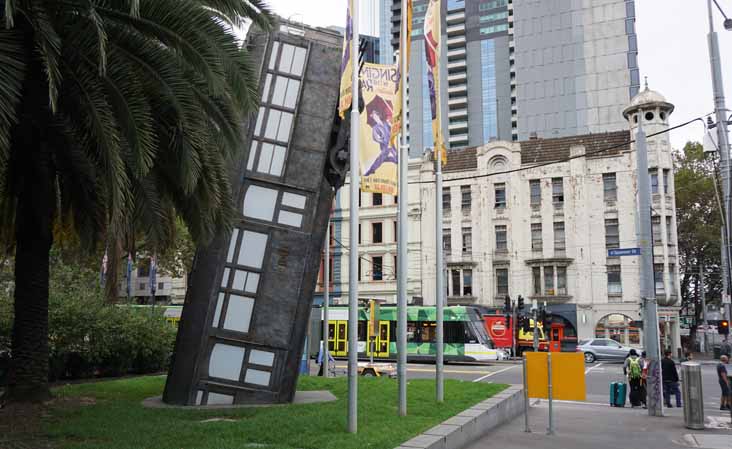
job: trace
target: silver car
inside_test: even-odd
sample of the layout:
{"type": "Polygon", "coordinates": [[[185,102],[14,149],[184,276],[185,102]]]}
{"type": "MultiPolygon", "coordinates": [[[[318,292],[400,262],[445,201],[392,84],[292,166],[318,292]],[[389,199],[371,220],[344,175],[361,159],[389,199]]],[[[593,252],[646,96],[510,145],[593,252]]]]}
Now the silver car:
{"type": "MultiPolygon", "coordinates": [[[[596,338],[594,339],[579,341],[575,351],[584,353],[585,362],[592,363],[598,360],[605,360],[624,361],[628,356],[631,349],[635,349],[628,346],[623,346],[614,340],[605,338],[596,338]]],[[[642,350],[636,349],[640,356],[642,350]]]]}

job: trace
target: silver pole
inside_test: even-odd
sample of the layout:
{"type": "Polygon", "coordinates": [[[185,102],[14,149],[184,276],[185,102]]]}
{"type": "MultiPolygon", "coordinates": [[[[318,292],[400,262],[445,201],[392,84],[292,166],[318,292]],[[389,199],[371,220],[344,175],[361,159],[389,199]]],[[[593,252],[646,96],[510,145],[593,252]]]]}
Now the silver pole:
{"type": "Polygon", "coordinates": [[[547,354],[548,372],[548,408],[549,422],[549,426],[547,430],[547,435],[554,435],[553,416],[553,387],[552,364],[552,357],[551,352],[547,354]]]}
{"type": "Polygon", "coordinates": [[[524,397],[524,419],[525,427],[524,431],[528,433],[532,433],[529,426],[529,397],[528,390],[527,367],[527,361],[525,355],[522,358],[523,379],[524,397]]]}
{"type": "Polygon", "coordinates": [[[325,245],[324,254],[325,252],[324,263],[324,299],[323,314],[322,337],[323,350],[322,351],[322,358],[323,373],[324,377],[328,377],[329,369],[329,350],[328,346],[329,334],[329,290],[330,276],[329,272],[330,268],[330,264],[329,260],[330,254],[330,221],[329,219],[326,231],[325,245]]]}
{"type": "Polygon", "coordinates": [[[444,360],[443,333],[444,272],[443,267],[443,222],[442,191],[443,187],[442,172],[442,164],[440,152],[435,148],[433,152],[435,158],[436,170],[436,190],[435,194],[436,202],[436,215],[435,219],[436,227],[436,293],[435,297],[436,305],[436,396],[437,402],[444,402],[444,394],[443,368],[444,360]]]}
{"type": "Polygon", "coordinates": [[[533,321],[534,321],[533,330],[533,351],[537,353],[539,349],[539,345],[538,322],[538,306],[534,306],[532,311],[533,321]]]}
{"type": "Polygon", "coordinates": [[[638,112],[639,122],[636,139],[637,174],[638,182],[638,201],[639,231],[638,240],[641,253],[641,263],[640,270],[641,284],[640,295],[645,308],[644,319],[644,326],[645,348],[650,360],[648,379],[649,392],[648,397],[648,410],[649,416],[662,416],[662,392],[660,374],[660,356],[659,333],[653,266],[653,257],[650,204],[650,180],[648,166],[646,136],[642,126],[643,116],[643,110],[638,112]]]}
{"type": "Polygon", "coordinates": [[[348,321],[348,392],[348,433],[357,433],[358,346],[357,338],[358,334],[358,259],[359,255],[358,238],[358,228],[359,218],[358,197],[360,189],[360,161],[358,145],[359,117],[359,92],[358,87],[359,63],[358,0],[353,0],[353,8],[351,12],[352,24],[352,37],[351,54],[353,70],[352,79],[352,104],[350,130],[350,211],[349,260],[349,298],[348,321]]]}
{"type": "Polygon", "coordinates": [[[397,275],[398,279],[397,314],[397,364],[399,407],[399,416],[407,416],[407,292],[408,270],[408,168],[409,154],[406,129],[407,93],[407,57],[408,49],[406,48],[407,28],[406,18],[407,0],[402,0],[402,17],[401,38],[402,42],[400,55],[402,71],[401,75],[402,111],[401,121],[402,125],[399,158],[398,223],[398,260],[397,275]]]}
{"type": "MultiPolygon", "coordinates": [[[[715,106],[716,126],[720,156],[720,168],[722,183],[725,218],[725,238],[723,242],[728,262],[732,260],[731,256],[732,228],[732,201],[730,185],[730,180],[732,167],[730,161],[728,132],[726,120],[727,111],[725,103],[718,38],[713,26],[712,1],[707,0],[709,27],[708,39],[715,106]]],[[[724,293],[729,295],[732,284],[731,272],[729,268],[724,272],[727,283],[724,293]]],[[[730,314],[730,305],[726,304],[727,318],[730,314]]]]}
{"type": "Polygon", "coordinates": [[[704,327],[704,332],[702,333],[702,337],[701,352],[707,352],[707,346],[706,329],[707,323],[706,304],[705,291],[704,278],[703,267],[701,263],[699,263],[699,284],[701,300],[702,314],[702,323],[704,327]]]}

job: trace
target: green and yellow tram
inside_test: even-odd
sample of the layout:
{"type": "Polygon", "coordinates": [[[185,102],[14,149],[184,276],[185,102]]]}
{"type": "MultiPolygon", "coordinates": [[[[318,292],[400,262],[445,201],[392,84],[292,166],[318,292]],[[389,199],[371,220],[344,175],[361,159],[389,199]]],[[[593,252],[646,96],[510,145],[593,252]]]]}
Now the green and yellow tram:
{"type": "MultiPolygon", "coordinates": [[[[504,351],[495,348],[486,331],[478,310],[468,306],[444,307],[444,356],[446,361],[480,361],[501,360],[506,356],[504,351]]],[[[396,340],[397,308],[393,305],[382,305],[377,310],[378,319],[371,321],[369,307],[358,307],[358,353],[360,358],[370,358],[373,347],[374,360],[395,360],[397,355],[396,340]],[[374,344],[368,344],[373,340],[374,344]]],[[[427,306],[407,306],[407,356],[409,361],[434,361],[436,352],[436,308],[427,306]]],[[[329,311],[329,327],[328,344],[329,350],[334,357],[348,357],[348,306],[330,306],[329,311]]],[[[322,327],[323,313],[322,308],[314,308],[311,318],[311,338],[310,351],[311,355],[317,354],[322,338],[322,327]]]]}

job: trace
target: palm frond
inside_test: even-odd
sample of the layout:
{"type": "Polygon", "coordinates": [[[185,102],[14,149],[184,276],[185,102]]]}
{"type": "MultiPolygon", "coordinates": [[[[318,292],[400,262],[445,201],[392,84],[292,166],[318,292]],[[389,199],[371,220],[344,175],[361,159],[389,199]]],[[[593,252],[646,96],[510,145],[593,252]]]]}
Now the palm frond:
{"type": "Polygon", "coordinates": [[[10,152],[10,136],[12,127],[17,123],[17,109],[22,97],[22,87],[25,76],[26,66],[26,61],[21,33],[14,29],[0,29],[0,170],[4,167],[10,152]]]}

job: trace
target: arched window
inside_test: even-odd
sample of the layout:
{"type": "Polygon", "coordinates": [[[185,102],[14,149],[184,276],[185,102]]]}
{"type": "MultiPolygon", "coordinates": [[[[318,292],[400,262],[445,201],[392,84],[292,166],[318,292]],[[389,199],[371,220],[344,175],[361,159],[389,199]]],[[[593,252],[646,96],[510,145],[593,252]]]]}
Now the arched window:
{"type": "Polygon", "coordinates": [[[598,321],[595,330],[595,338],[609,338],[614,340],[623,345],[640,345],[640,329],[631,318],[623,314],[616,313],[607,315],[598,321]]]}

